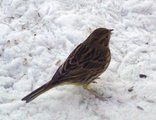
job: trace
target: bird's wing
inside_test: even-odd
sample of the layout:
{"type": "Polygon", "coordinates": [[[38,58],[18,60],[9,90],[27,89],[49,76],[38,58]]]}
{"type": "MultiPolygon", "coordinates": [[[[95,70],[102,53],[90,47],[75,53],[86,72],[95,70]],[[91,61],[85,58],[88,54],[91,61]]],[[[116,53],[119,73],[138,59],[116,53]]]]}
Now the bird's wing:
{"type": "Polygon", "coordinates": [[[79,78],[83,78],[89,74],[90,74],[90,71],[96,71],[102,67],[103,67],[105,63],[104,61],[106,60],[105,56],[107,57],[105,54],[104,56],[105,52],[104,51],[98,50],[96,49],[83,44],[80,44],[69,56],[65,62],[59,68],[55,74],[53,78],[54,80],[58,80],[75,79],[79,77],[79,78]]]}

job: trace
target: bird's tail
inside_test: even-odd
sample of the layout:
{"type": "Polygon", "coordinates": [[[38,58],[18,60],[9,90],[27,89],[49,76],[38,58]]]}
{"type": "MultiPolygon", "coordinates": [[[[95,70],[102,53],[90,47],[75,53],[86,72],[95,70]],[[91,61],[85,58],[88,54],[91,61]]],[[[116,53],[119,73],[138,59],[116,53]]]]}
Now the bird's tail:
{"type": "Polygon", "coordinates": [[[23,98],[22,97],[22,101],[26,101],[26,103],[30,102],[31,101],[40,95],[52,88],[56,86],[58,84],[54,83],[51,83],[49,82],[45,84],[32,92],[23,98]]]}

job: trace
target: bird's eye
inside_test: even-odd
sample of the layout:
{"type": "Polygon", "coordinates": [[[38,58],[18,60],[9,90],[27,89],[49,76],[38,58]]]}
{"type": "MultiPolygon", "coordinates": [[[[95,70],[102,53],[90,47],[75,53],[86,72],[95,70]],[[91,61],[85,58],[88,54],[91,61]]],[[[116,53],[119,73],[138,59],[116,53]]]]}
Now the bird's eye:
{"type": "Polygon", "coordinates": [[[106,38],[108,39],[109,37],[107,34],[106,38]]]}

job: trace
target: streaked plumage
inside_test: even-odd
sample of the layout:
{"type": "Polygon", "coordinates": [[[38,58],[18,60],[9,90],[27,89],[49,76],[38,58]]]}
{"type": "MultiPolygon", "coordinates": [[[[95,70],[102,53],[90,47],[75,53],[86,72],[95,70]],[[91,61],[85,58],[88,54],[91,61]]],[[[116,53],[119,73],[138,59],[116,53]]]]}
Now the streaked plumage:
{"type": "Polygon", "coordinates": [[[98,28],[90,34],[88,38],[82,43],[76,47],[66,60],[58,69],[50,81],[34,91],[22,99],[23,100],[27,102],[29,102],[41,94],[50,89],[56,86],[63,84],[72,84],[81,85],[85,88],[87,87],[89,83],[90,83],[94,80],[105,71],[109,64],[111,59],[111,54],[109,48],[109,42],[112,29],[100,28],[98,28]]]}

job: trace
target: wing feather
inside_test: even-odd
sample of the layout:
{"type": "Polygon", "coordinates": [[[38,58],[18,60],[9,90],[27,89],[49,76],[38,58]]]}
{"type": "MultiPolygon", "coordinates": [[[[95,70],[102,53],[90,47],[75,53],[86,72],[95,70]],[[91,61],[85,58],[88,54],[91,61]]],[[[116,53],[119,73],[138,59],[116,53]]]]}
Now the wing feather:
{"type": "Polygon", "coordinates": [[[105,66],[106,63],[105,62],[107,56],[106,53],[108,52],[104,52],[107,50],[102,51],[95,48],[91,48],[84,44],[80,44],[69,56],[65,62],[60,67],[55,74],[53,78],[55,80],[63,80],[74,79],[79,78],[77,79],[83,78],[89,74],[90,74],[90,71],[94,71],[100,69],[105,66]]]}

